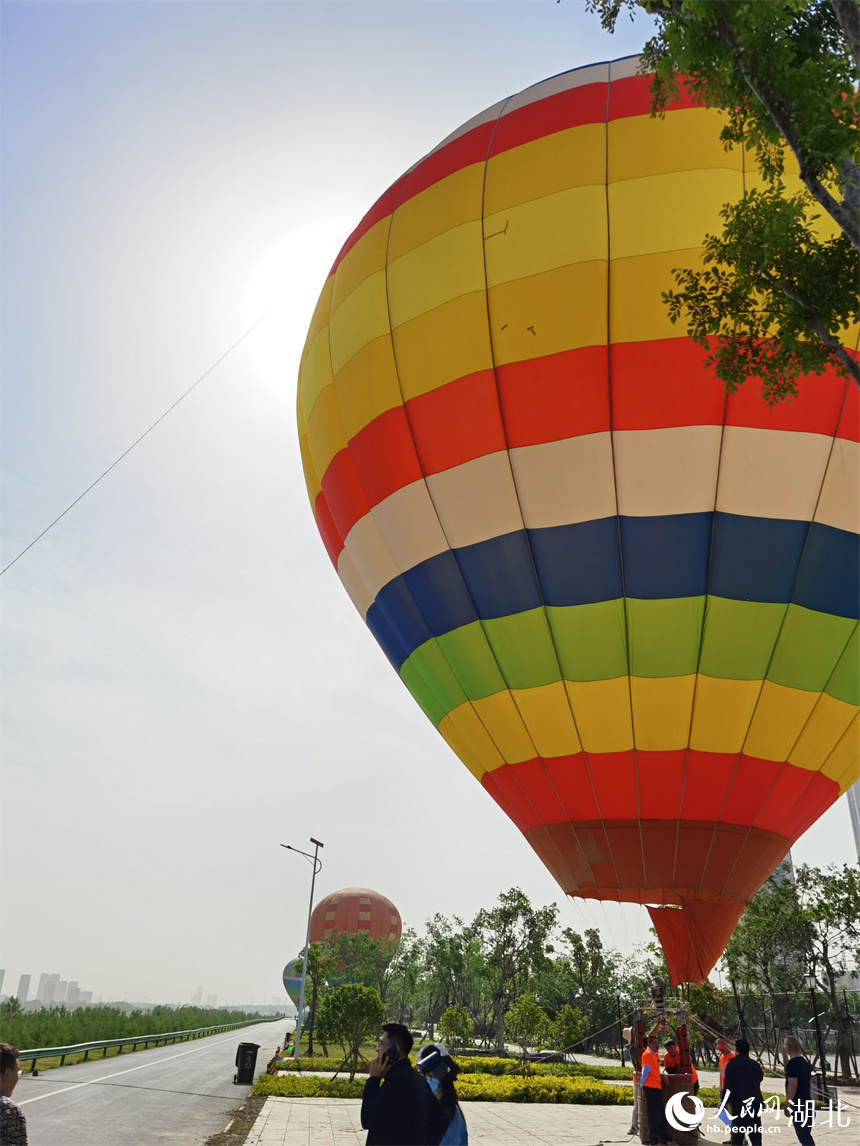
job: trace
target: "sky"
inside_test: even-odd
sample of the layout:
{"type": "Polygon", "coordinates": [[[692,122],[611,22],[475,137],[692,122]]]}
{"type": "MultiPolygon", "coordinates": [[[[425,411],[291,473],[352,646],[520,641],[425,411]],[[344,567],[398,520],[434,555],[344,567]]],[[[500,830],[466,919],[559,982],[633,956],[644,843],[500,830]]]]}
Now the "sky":
{"type": "MultiPolygon", "coordinates": [[[[311,867],[279,845],[325,842],[316,897],[356,884],[387,894],[417,931],[435,912],[467,919],[515,885],[537,904],[558,902],[562,927],[600,926],[606,942],[629,951],[648,936],[643,909],[567,901],[518,831],[457,760],[406,692],[345,594],[319,540],[301,476],[294,411],[298,360],[314,305],[336,252],[377,196],[440,140],[486,106],[556,72],[641,50],[649,25],[624,20],[611,38],[581,2],[365,3],[4,3],[2,9],[3,565],[10,561],[214,364],[202,382],[3,577],[2,956],[8,993],[23,973],[56,972],[105,998],[187,1002],[199,986],[223,1002],[266,1002],[283,993],[280,971],[304,944],[311,867]]],[[[795,862],[841,863],[855,860],[844,799],[794,847],[795,862]]]]}

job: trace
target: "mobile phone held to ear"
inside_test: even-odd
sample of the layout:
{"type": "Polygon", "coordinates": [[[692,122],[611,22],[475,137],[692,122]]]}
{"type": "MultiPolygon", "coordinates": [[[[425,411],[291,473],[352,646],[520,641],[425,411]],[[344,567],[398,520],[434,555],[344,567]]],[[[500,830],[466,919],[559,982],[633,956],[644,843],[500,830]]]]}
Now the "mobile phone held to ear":
{"type": "Polygon", "coordinates": [[[385,1052],[383,1057],[385,1057],[390,1065],[396,1062],[400,1057],[398,1049],[396,1046],[390,1046],[385,1052]]]}

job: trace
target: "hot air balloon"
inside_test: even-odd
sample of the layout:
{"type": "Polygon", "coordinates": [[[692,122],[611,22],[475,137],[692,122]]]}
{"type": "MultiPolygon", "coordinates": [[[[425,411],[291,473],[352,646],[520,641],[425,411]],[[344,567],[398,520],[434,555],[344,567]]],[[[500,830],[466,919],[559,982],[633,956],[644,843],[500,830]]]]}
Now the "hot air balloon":
{"type": "Polygon", "coordinates": [[[310,932],[311,943],[320,940],[336,931],[351,934],[364,932],[374,939],[399,939],[402,929],[401,917],[398,910],[389,899],[372,890],[365,888],[346,888],[335,892],[321,900],[314,909],[311,917],[310,932]]]}
{"type": "Polygon", "coordinates": [[[386,190],[345,243],[319,297],[301,361],[297,409],[305,476],[317,526],[343,585],[405,685],[463,763],[518,827],[569,896],[648,904],[675,982],[704,980],[721,953],[745,905],[802,833],[858,776],[858,389],[832,373],[802,381],[797,399],[768,409],[754,380],[729,397],[703,363],[704,353],[670,322],[660,293],[674,286],[673,268],[696,265],[705,233],[720,231],[719,209],[757,179],[747,152],[722,148],[720,115],[682,94],[661,119],[649,116],[648,81],[633,58],[567,72],[502,101],[463,125],[386,190]]]}
{"type": "Polygon", "coordinates": [[[289,997],[298,1011],[300,999],[302,980],[302,958],[298,958],[289,962],[285,967],[283,973],[283,983],[289,997]]]}

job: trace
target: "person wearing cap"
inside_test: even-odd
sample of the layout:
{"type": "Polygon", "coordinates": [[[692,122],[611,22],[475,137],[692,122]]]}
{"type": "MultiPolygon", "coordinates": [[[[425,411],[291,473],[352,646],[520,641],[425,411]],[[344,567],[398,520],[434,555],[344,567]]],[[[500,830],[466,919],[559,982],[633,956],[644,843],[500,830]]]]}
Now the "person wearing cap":
{"type": "Polygon", "coordinates": [[[413,1045],[412,1035],[404,1025],[397,1023],[384,1024],[377,1045],[377,1056],[369,1065],[369,1077],[364,1086],[360,1116],[361,1126],[367,1131],[366,1146],[437,1146],[447,1127],[442,1110],[433,1098],[426,1084],[414,1069],[408,1057],[413,1045]]]}
{"type": "Polygon", "coordinates": [[[459,1104],[453,1082],[459,1073],[459,1068],[443,1045],[438,1043],[432,1043],[422,1047],[418,1054],[417,1069],[425,1078],[446,1118],[447,1127],[440,1141],[440,1146],[467,1146],[468,1142],[467,1126],[459,1104]]]}
{"type": "Polygon", "coordinates": [[[649,1146],[667,1146],[672,1141],[671,1133],[666,1120],[662,1094],[662,1084],[660,1071],[659,1042],[654,1033],[648,1036],[646,1048],[642,1051],[640,1081],[646,1100],[649,1146]]]}

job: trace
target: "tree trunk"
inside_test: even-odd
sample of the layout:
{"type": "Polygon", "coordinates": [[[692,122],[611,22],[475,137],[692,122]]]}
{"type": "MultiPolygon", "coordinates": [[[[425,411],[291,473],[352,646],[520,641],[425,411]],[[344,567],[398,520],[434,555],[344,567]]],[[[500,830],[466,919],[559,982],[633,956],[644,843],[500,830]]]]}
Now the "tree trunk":
{"type": "Polygon", "coordinates": [[[494,997],[493,1001],[495,1042],[496,1051],[501,1055],[504,1053],[505,1046],[504,1041],[504,1021],[501,997],[494,997]]]}

